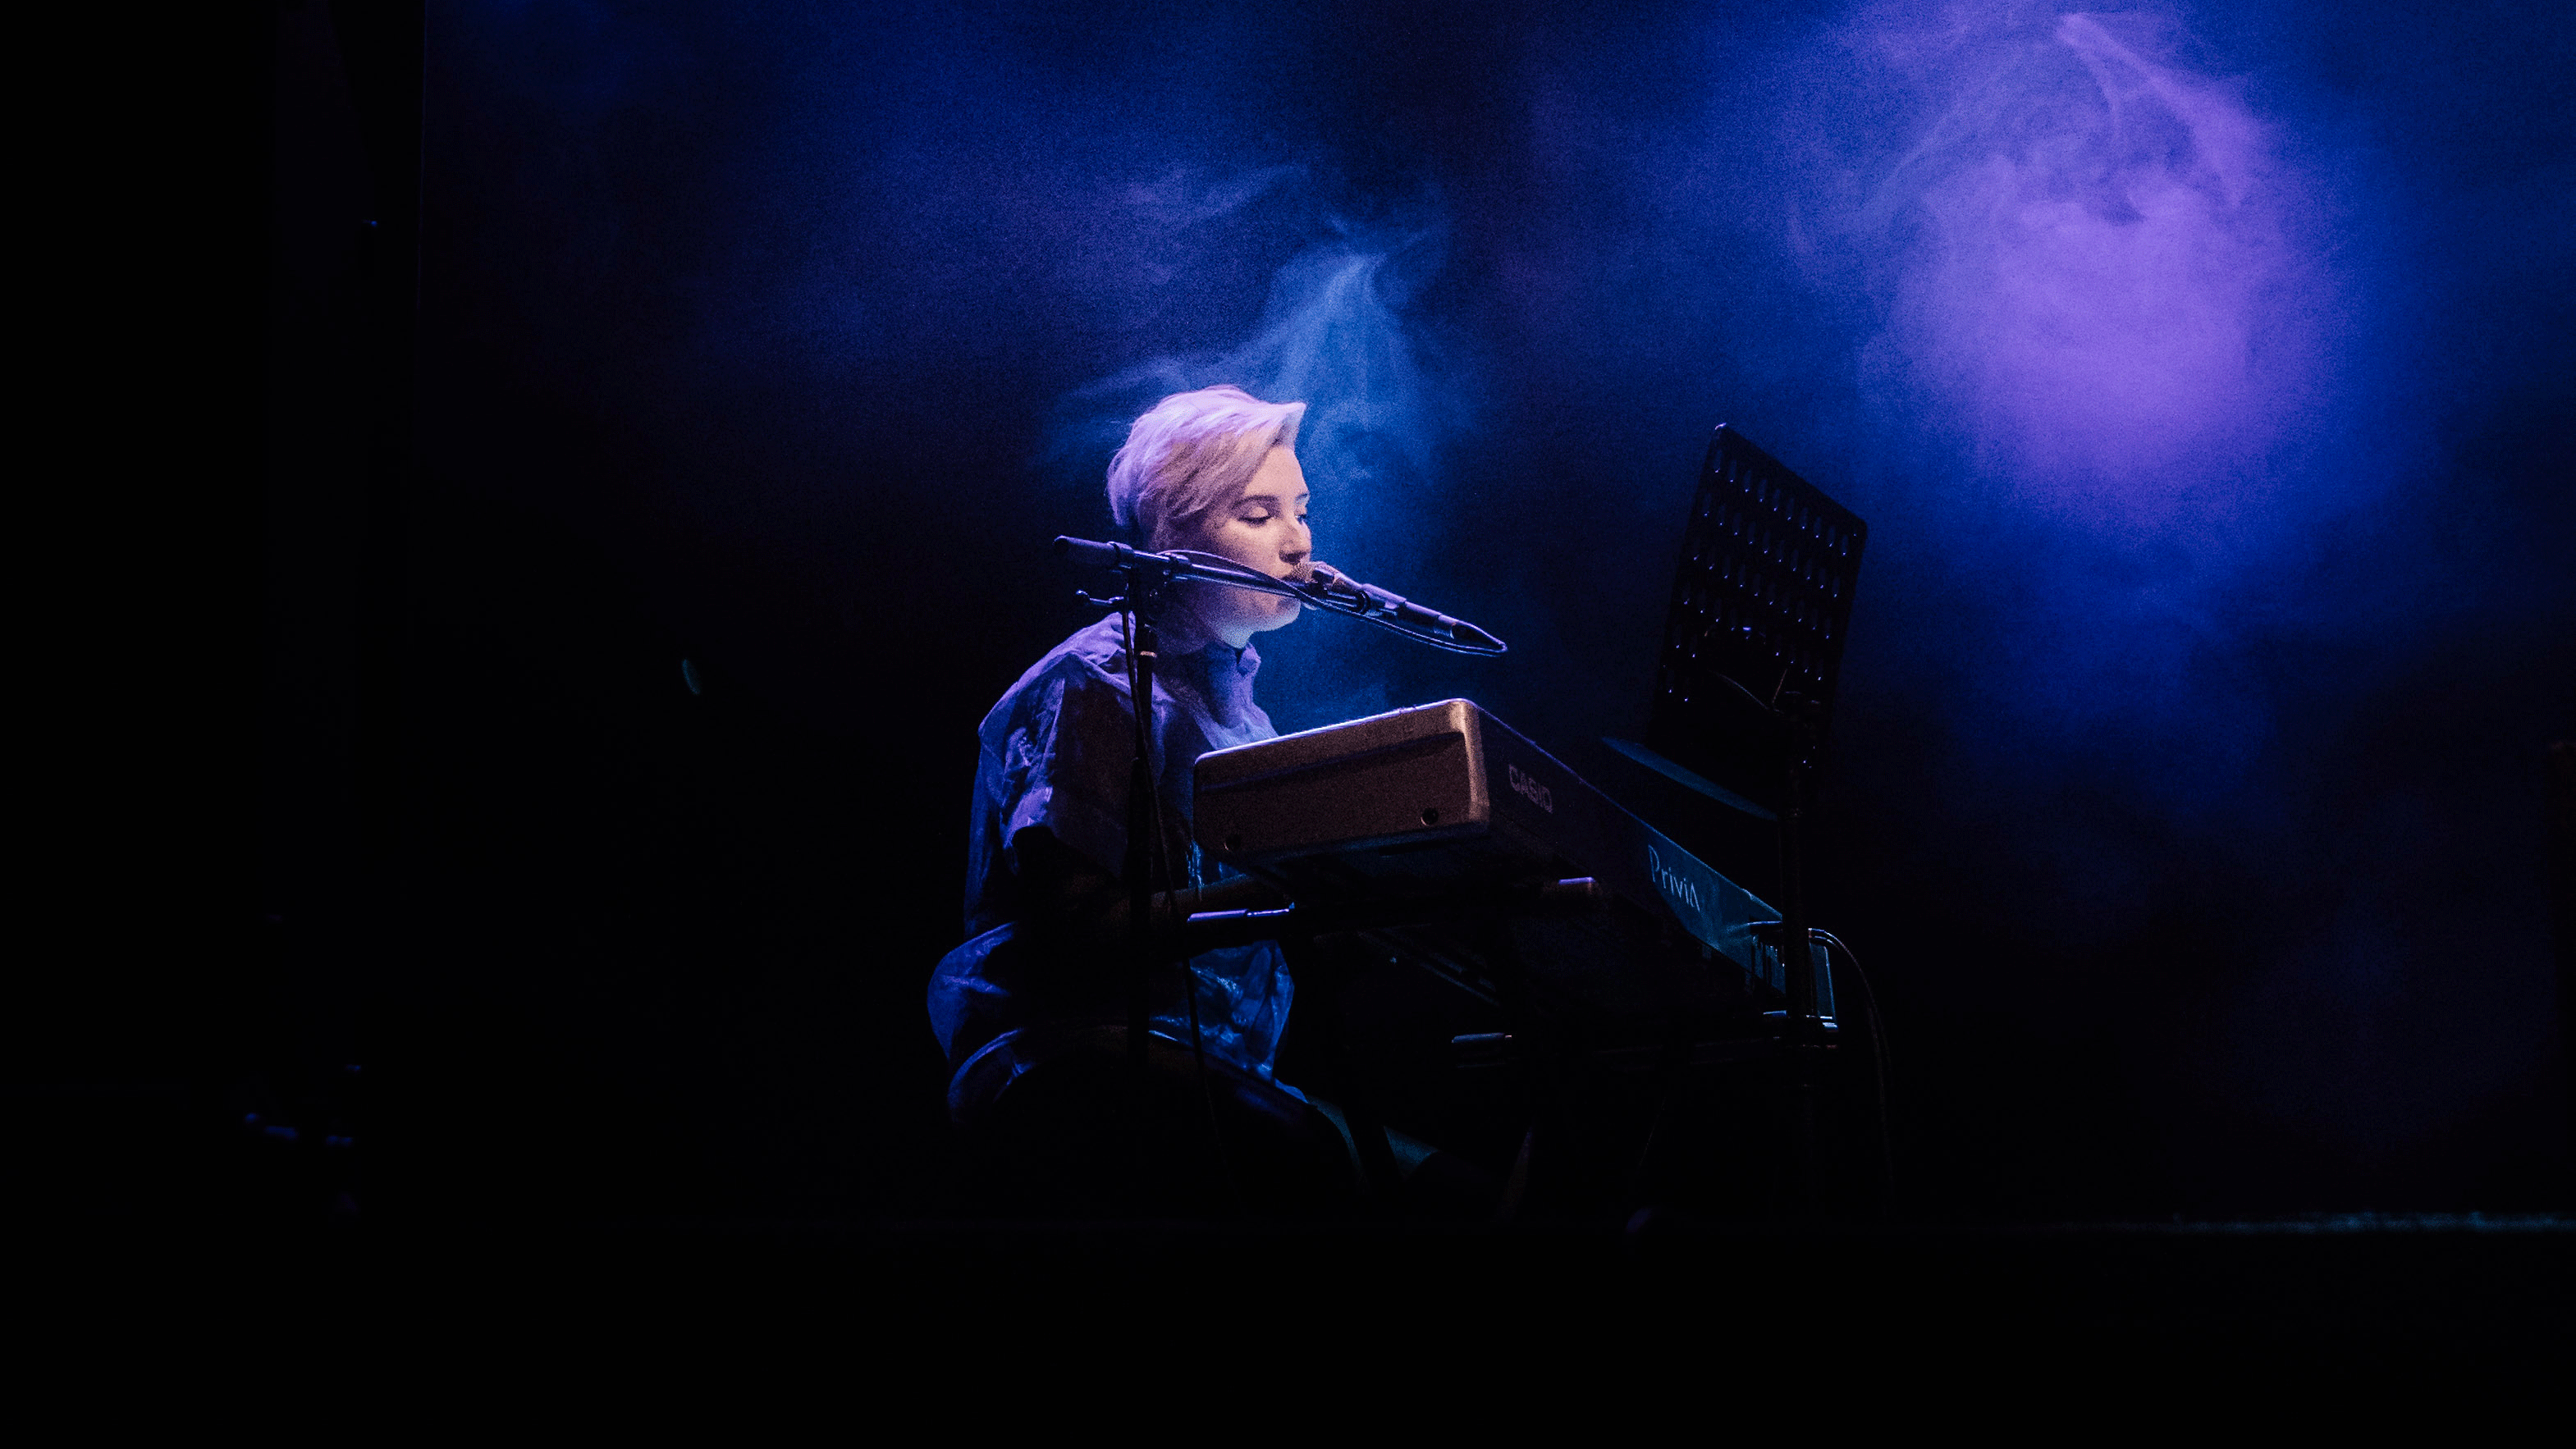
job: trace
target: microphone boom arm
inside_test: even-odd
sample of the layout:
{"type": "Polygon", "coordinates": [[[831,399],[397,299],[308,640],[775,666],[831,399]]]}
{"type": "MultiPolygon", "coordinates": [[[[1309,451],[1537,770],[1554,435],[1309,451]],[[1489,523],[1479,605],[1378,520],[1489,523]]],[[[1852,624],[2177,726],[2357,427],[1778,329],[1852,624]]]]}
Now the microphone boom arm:
{"type": "Polygon", "coordinates": [[[1508,652],[1505,642],[1476,626],[1413,603],[1387,591],[1357,582],[1329,566],[1317,565],[1306,583],[1277,579],[1212,555],[1184,549],[1154,554],[1123,545],[1058,536],[1054,551],[1076,562],[1126,573],[1132,586],[1152,590],[1179,580],[1212,583],[1290,598],[1320,609],[1367,621],[1440,649],[1473,655],[1496,656],[1508,652]]]}

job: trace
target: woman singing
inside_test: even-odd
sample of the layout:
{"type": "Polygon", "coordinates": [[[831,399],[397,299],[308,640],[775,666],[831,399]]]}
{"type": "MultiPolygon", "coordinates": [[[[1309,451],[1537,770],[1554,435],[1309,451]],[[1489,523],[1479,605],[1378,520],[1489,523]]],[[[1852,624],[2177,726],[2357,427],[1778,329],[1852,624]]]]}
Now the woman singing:
{"type": "MultiPolygon", "coordinates": [[[[972,1136],[996,1206],[1046,1212],[1220,1210],[1229,1199],[1258,1211],[1328,1211],[1362,1191],[1343,1116],[1274,1079],[1274,1064],[1295,991],[1280,947],[1270,942],[1203,952],[1182,967],[1157,962],[1145,1073],[1129,1069],[1126,1046],[1128,794],[1135,749],[1125,626],[1115,612],[1056,645],[1004,694],[981,723],[966,901],[967,941],[939,962],[929,989],[930,1018],[950,1064],[949,1112],[972,1136]]],[[[1107,473],[1112,514],[1149,550],[1196,549],[1285,580],[1311,566],[1308,490],[1294,447],[1304,403],[1269,404],[1229,385],[1170,395],[1136,420],[1107,473]]],[[[1157,618],[1151,693],[1151,766],[1160,789],[1167,888],[1218,885],[1190,836],[1192,765],[1201,753],[1276,736],[1252,692],[1259,661],[1252,637],[1295,621],[1297,601],[1221,585],[1179,585],[1157,618]]],[[[1416,1169],[1429,1149],[1398,1138],[1395,1158],[1416,1169]]]]}

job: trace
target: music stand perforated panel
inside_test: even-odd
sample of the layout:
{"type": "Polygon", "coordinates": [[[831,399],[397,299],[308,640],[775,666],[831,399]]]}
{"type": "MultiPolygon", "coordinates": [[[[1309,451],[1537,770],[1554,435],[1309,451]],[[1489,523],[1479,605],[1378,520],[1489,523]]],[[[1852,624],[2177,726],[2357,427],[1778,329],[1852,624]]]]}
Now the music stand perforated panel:
{"type": "Polygon", "coordinates": [[[1858,571],[1867,537],[1867,524],[1729,426],[1717,427],[1702,469],[1670,601],[1647,743],[1654,751],[1773,811],[1787,799],[1779,729],[1768,713],[1738,695],[1724,680],[1767,703],[1789,690],[1820,702],[1830,718],[1858,571]]]}

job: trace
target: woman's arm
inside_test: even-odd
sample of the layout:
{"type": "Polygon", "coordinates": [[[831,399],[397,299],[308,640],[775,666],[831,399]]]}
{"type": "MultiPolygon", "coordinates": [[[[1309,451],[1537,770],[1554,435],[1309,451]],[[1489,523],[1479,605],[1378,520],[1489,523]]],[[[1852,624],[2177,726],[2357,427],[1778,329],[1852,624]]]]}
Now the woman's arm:
{"type": "MultiPolygon", "coordinates": [[[[1130,900],[1122,879],[1063,842],[1046,826],[1029,826],[1013,835],[1011,845],[1017,873],[1020,922],[1033,935],[1085,953],[1117,949],[1128,942],[1130,900]]],[[[1151,914],[1160,935],[1166,922],[1176,923],[1199,911],[1271,909],[1288,904],[1286,898],[1271,886],[1247,876],[1156,895],[1151,914]]]]}

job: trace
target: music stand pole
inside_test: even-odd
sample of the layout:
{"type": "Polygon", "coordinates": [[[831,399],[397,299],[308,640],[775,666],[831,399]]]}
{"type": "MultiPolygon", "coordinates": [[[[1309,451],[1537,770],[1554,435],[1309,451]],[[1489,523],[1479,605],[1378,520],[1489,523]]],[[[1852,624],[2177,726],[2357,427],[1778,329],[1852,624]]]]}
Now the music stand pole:
{"type": "Polygon", "coordinates": [[[1780,818],[1782,897],[1779,947],[1784,970],[1786,1046],[1791,1062],[1791,1122],[1794,1193],[1800,1210],[1811,1210],[1818,1204],[1816,1095],[1824,1041],[1812,933],[1808,925],[1804,888],[1803,831],[1809,777],[1818,748],[1818,708],[1814,700],[1788,693],[1777,708],[1787,732],[1786,800],[1780,818]]]}

